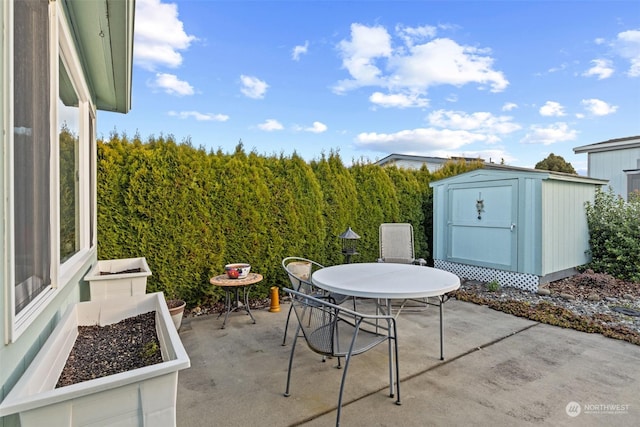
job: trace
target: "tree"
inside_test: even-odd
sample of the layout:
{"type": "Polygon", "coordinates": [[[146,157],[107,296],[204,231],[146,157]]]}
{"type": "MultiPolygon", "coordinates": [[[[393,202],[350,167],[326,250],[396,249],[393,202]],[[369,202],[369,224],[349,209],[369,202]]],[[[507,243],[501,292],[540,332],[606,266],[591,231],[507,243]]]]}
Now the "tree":
{"type": "Polygon", "coordinates": [[[572,165],[568,162],[561,156],[557,156],[552,153],[549,156],[535,165],[535,169],[546,170],[550,171],[563,172],[572,174],[576,174],[576,172],[572,165]]]}

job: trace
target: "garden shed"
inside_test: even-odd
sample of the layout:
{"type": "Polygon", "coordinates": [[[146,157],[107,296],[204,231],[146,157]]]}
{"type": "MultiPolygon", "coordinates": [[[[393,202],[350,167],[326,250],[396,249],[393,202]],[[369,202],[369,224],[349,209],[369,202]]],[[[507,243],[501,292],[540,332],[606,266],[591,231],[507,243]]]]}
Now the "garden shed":
{"type": "Polygon", "coordinates": [[[608,181],[563,173],[491,164],[485,164],[482,168],[431,183],[434,209],[433,255],[435,267],[450,271],[464,278],[486,281],[497,280],[502,286],[513,286],[535,292],[539,285],[575,274],[575,267],[589,262],[589,237],[585,211],[585,202],[594,200],[595,190],[608,181]]]}

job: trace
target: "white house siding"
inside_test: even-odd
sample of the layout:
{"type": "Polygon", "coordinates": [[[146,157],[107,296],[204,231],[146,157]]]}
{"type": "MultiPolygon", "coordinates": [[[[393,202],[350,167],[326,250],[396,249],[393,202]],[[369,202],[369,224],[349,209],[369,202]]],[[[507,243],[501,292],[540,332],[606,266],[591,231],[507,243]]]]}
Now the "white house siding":
{"type": "Polygon", "coordinates": [[[628,170],[637,169],[640,158],[640,148],[625,149],[600,152],[593,152],[589,153],[589,163],[588,168],[590,177],[609,180],[609,184],[615,193],[627,200],[627,175],[623,170],[628,170]]]}
{"type": "Polygon", "coordinates": [[[399,168],[409,169],[413,169],[417,170],[421,169],[425,164],[430,172],[434,172],[442,167],[445,162],[439,163],[423,162],[419,161],[407,160],[396,160],[388,164],[393,165],[399,168]]]}
{"type": "Polygon", "coordinates": [[[594,186],[586,184],[582,185],[573,182],[546,180],[542,186],[542,252],[542,267],[541,276],[585,264],[590,260],[586,252],[589,247],[588,240],[589,236],[584,205],[586,201],[593,201],[594,193],[594,186]]]}

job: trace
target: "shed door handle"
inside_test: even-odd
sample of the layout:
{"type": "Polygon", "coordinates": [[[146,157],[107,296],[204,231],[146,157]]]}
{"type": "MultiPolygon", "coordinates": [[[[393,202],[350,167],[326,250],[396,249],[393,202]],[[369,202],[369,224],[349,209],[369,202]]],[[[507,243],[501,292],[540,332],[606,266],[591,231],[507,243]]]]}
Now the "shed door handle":
{"type": "Polygon", "coordinates": [[[516,224],[512,223],[510,226],[510,231],[513,232],[516,227],[516,224]]]}

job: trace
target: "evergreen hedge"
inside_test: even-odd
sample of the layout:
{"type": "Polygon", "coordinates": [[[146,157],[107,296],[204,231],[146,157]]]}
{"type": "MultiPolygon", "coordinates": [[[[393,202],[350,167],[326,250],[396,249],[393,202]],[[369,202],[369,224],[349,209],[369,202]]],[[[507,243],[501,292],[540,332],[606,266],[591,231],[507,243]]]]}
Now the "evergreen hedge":
{"type": "Polygon", "coordinates": [[[617,196],[610,187],[608,191],[597,190],[593,203],[586,202],[586,213],[590,236],[589,241],[592,261],[584,267],[600,272],[606,272],[620,279],[640,283],[640,193],[631,194],[627,202],[617,196]]]}
{"type": "Polygon", "coordinates": [[[163,291],[169,297],[183,298],[190,307],[218,300],[223,296],[222,290],[209,285],[209,277],[224,273],[224,264],[246,261],[266,278],[252,289],[251,297],[267,297],[270,286],[282,286],[289,283],[280,264],[285,256],[304,256],[328,266],[344,262],[339,235],[349,226],[360,235],[356,262],[375,262],[378,257],[378,228],[382,222],[408,222],[414,226],[416,257],[429,258],[429,243],[432,239],[430,180],[457,174],[476,167],[462,162],[449,164],[435,175],[426,170],[386,168],[360,161],[347,168],[337,153],[322,154],[318,160],[306,162],[296,154],[289,156],[268,156],[245,152],[241,142],[231,154],[196,149],[188,143],[178,143],[170,136],[151,137],[147,142],[113,133],[108,141],[98,140],[97,191],[98,259],[112,259],[145,256],[153,274],[148,280],[148,291],[163,291]]]}

